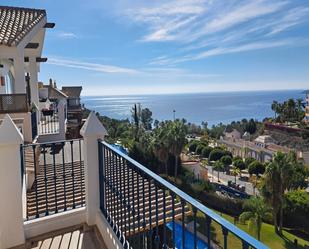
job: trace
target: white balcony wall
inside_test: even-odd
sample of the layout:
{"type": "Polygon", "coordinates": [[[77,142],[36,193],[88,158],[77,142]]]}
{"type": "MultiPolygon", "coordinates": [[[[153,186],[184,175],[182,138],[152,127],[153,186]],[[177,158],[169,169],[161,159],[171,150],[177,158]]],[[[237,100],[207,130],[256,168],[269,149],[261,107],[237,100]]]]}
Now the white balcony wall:
{"type": "Polygon", "coordinates": [[[0,156],[1,160],[0,171],[0,193],[2,200],[0,203],[0,249],[4,249],[19,246],[23,248],[28,238],[41,235],[46,233],[80,224],[87,223],[88,226],[96,226],[102,237],[107,248],[123,248],[121,244],[116,237],[112,229],[101,212],[100,207],[98,164],[98,139],[103,139],[107,132],[94,113],[91,113],[84,126],[81,132],[84,138],[83,155],[85,167],[85,191],[86,207],[68,211],[29,221],[24,222],[24,206],[25,200],[24,191],[26,182],[21,180],[21,167],[20,146],[23,142],[24,138],[8,114],[0,126],[0,156]]]}
{"type": "Polygon", "coordinates": [[[0,194],[1,198],[0,205],[0,249],[10,248],[25,243],[25,239],[23,227],[23,211],[22,196],[21,173],[21,163],[19,153],[20,155],[20,144],[23,143],[23,137],[8,114],[6,116],[0,127],[0,156],[1,160],[0,169],[0,194]]]}
{"type": "MultiPolygon", "coordinates": [[[[22,120],[22,123],[17,124],[17,126],[22,134],[25,142],[32,142],[32,134],[31,117],[31,113],[29,112],[25,113],[11,113],[10,116],[13,120],[22,120]]],[[[0,114],[0,120],[3,120],[6,114],[0,114]]]]}

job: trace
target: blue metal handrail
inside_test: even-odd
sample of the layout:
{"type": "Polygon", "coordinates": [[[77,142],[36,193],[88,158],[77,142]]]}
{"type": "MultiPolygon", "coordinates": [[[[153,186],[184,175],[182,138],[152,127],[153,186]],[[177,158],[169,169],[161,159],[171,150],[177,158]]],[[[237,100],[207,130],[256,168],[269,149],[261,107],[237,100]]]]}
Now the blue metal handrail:
{"type": "MultiPolygon", "coordinates": [[[[213,220],[222,226],[224,236],[225,244],[226,249],[227,237],[227,232],[231,233],[240,239],[243,243],[243,248],[249,248],[249,246],[256,248],[263,249],[267,249],[268,247],[242,230],[237,227],[217,214],[213,211],[202,204],[195,199],[190,196],[156,174],[150,170],[127,155],[123,153],[104,141],[98,140],[99,146],[99,157],[102,156],[103,151],[100,151],[100,145],[102,149],[102,145],[106,147],[114,153],[118,155],[125,160],[130,164],[134,165],[134,167],[146,177],[151,179],[170,191],[180,198],[183,201],[192,205],[193,209],[196,209],[200,211],[205,214],[207,218],[213,220]]],[[[101,157],[100,161],[101,165],[103,163],[103,159],[101,157]]],[[[209,235],[208,239],[209,241],[209,235]]]]}

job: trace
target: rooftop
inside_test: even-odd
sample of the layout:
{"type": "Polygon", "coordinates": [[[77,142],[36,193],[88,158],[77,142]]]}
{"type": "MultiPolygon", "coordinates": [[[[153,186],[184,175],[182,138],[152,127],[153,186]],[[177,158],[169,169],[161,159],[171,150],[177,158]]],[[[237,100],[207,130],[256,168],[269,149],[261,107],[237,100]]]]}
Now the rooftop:
{"type": "Polygon", "coordinates": [[[24,8],[14,7],[0,6],[0,45],[11,46],[17,46],[22,39],[46,16],[46,10],[36,9],[24,8]]]}
{"type": "Polygon", "coordinates": [[[61,91],[69,97],[80,97],[80,94],[82,90],[82,87],[80,86],[73,86],[69,87],[62,87],[62,90],[61,91]]]}

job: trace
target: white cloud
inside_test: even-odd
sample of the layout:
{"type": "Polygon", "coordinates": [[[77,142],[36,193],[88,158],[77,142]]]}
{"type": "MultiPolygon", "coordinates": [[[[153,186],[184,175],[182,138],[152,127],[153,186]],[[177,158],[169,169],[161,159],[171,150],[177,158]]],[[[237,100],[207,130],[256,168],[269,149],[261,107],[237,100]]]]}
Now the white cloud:
{"type": "Polygon", "coordinates": [[[76,60],[72,60],[55,58],[49,58],[47,62],[48,64],[66,67],[81,69],[92,71],[101,72],[101,73],[120,74],[135,74],[139,73],[139,71],[132,69],[128,68],[102,64],[85,62],[76,60]]]}
{"type": "MultiPolygon", "coordinates": [[[[126,18],[134,23],[139,25],[145,29],[145,34],[138,40],[145,42],[177,42],[175,49],[163,58],[155,58],[150,61],[150,64],[165,65],[177,63],[185,61],[228,53],[234,53],[275,47],[286,46],[287,44],[275,40],[279,34],[286,32],[298,25],[305,23],[309,23],[309,5],[305,5],[291,0],[284,0],[280,1],[272,0],[231,0],[227,1],[215,0],[169,0],[159,1],[138,1],[140,4],[124,11],[126,18]],[[197,53],[191,51],[197,51],[202,50],[197,53]]],[[[287,34],[284,39],[294,38],[287,34]]]]}
{"type": "Polygon", "coordinates": [[[62,32],[58,32],[57,35],[59,38],[68,39],[73,39],[78,37],[75,33],[71,32],[67,32],[61,31],[62,32]]]}
{"type": "Polygon", "coordinates": [[[129,19],[137,23],[146,24],[150,32],[144,36],[141,40],[149,42],[154,41],[169,41],[178,39],[178,34],[182,28],[186,28],[195,22],[196,18],[203,14],[207,9],[207,3],[212,1],[200,0],[174,0],[172,1],[168,1],[165,3],[149,7],[143,7],[126,10],[126,14],[129,19]]]}
{"type": "Polygon", "coordinates": [[[169,58],[165,57],[160,59],[160,57],[156,58],[149,63],[152,65],[161,65],[159,66],[173,65],[184,62],[189,61],[194,61],[204,59],[210,57],[227,54],[231,54],[243,52],[274,48],[290,46],[300,46],[305,44],[309,42],[309,39],[284,39],[282,40],[277,40],[261,42],[253,42],[235,46],[229,47],[218,47],[206,50],[193,54],[192,53],[187,55],[174,58],[173,57],[169,58]]]}

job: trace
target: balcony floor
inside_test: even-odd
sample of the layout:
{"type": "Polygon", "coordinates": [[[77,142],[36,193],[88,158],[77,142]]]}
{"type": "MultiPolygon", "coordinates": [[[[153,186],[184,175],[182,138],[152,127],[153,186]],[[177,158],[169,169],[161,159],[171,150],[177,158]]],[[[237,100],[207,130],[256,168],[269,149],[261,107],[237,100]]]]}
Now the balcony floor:
{"type": "Polygon", "coordinates": [[[33,238],[28,240],[26,248],[29,249],[105,249],[107,248],[102,240],[97,237],[95,230],[95,228],[90,229],[88,228],[84,229],[84,226],[80,226],[78,227],[73,227],[53,232],[33,238]]]}

